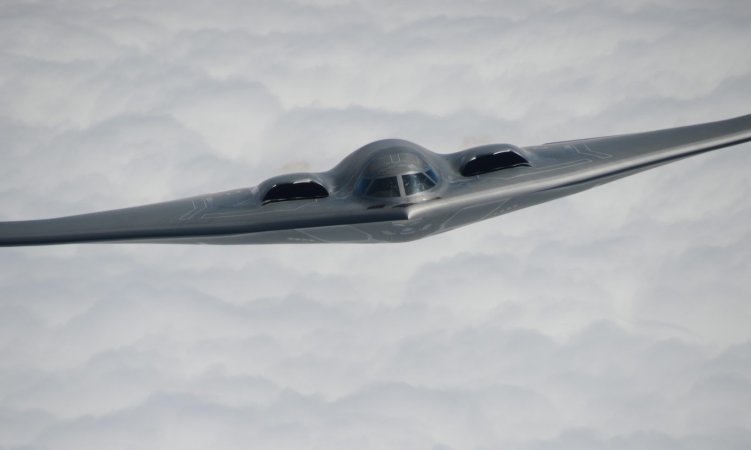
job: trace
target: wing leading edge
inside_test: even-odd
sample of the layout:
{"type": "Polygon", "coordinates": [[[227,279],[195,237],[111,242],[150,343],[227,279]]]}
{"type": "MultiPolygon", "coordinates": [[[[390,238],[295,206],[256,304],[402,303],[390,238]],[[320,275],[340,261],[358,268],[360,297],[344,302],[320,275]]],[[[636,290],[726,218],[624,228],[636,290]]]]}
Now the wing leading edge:
{"type": "Polygon", "coordinates": [[[316,201],[302,203],[258,205],[256,201],[246,203],[248,198],[256,197],[247,190],[237,193],[223,193],[115,210],[49,219],[11,222],[0,222],[0,246],[25,246],[93,242],[118,242],[219,243],[233,236],[261,235],[267,233],[263,239],[256,239],[255,243],[294,242],[294,230],[301,229],[398,220],[405,219],[404,210],[364,210],[338,206],[322,208],[316,201]],[[288,230],[287,234],[268,234],[288,230]]]}
{"type": "Polygon", "coordinates": [[[471,188],[456,189],[454,195],[446,196],[442,201],[414,206],[411,211],[411,217],[448,217],[447,223],[454,225],[439,227],[444,230],[514,211],[569,195],[655,167],[695,155],[751,141],[751,114],[727,120],[647,132],[556,142],[535,146],[522,147],[523,156],[530,161],[530,166],[513,168],[483,175],[467,182],[472,184],[471,188]],[[465,221],[456,219],[465,216],[465,221]]]}
{"type": "Polygon", "coordinates": [[[592,164],[585,165],[579,170],[572,170],[567,176],[559,177],[551,188],[565,187],[581,184],[608,182],[661,165],[699,154],[751,141],[751,114],[728,120],[640,133],[577,140],[546,144],[538,147],[530,147],[530,150],[546,154],[551,152],[574,151],[582,158],[588,159],[592,164]]]}

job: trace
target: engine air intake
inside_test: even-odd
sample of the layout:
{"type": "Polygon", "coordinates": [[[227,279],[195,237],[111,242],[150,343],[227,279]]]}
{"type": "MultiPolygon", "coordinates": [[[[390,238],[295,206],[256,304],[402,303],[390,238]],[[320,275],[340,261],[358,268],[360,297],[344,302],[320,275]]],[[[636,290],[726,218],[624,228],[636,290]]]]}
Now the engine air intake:
{"type": "Polygon", "coordinates": [[[512,151],[501,151],[494,153],[475,156],[463,165],[460,172],[464,177],[469,177],[499,170],[521,166],[530,166],[529,162],[524,158],[518,154],[512,151]]]}
{"type": "Polygon", "coordinates": [[[276,202],[296,200],[324,198],[329,196],[328,191],[322,186],[316,182],[312,181],[299,181],[301,182],[283,183],[277,184],[270,188],[263,198],[262,202],[264,205],[269,203],[276,202]]]}

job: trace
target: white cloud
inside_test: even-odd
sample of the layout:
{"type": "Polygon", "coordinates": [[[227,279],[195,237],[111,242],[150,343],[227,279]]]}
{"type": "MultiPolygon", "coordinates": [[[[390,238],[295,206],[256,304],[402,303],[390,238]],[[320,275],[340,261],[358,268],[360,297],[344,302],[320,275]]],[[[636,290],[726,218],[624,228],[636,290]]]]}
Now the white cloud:
{"type": "MultiPolygon", "coordinates": [[[[98,245],[1,250],[0,260],[0,448],[64,449],[109,448],[392,448],[428,449],[473,448],[747,448],[751,442],[748,320],[751,315],[748,150],[749,144],[670,165],[568,198],[404,245],[209,247],[98,245]]],[[[289,166],[327,170],[353,149],[378,138],[404,137],[443,153],[486,142],[528,144],[673,126],[749,113],[751,75],[749,9],[745,1],[701,2],[487,2],[483,1],[379,2],[326,0],[223,2],[3,3],[0,12],[0,219],[7,220],[79,213],[253,185],[289,166]]]]}

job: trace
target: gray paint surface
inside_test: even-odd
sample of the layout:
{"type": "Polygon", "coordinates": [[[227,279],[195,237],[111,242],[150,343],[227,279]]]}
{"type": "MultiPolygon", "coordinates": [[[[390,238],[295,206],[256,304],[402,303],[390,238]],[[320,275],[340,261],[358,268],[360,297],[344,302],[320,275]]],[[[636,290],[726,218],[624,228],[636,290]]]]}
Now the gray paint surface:
{"type": "Polygon", "coordinates": [[[60,218],[0,223],[0,246],[37,245],[108,241],[219,244],[325,243],[337,242],[366,243],[411,241],[585,190],[660,165],[721,148],[751,141],[751,114],[729,120],[641,133],[559,142],[521,148],[506,144],[487,145],[450,154],[438,154],[408,141],[389,139],[373,142],[353,152],[334,168],[323,173],[300,173],[277,176],[254,187],[135,207],[60,218]],[[381,198],[368,197],[355,188],[362,176],[391,176],[422,169],[430,166],[439,174],[436,187],[408,196],[381,198]],[[529,161],[530,165],[508,168],[469,177],[461,176],[460,169],[471,157],[513,150],[529,161]],[[274,185],[312,179],[327,188],[330,197],[286,201],[263,204],[263,196],[274,185]]]}

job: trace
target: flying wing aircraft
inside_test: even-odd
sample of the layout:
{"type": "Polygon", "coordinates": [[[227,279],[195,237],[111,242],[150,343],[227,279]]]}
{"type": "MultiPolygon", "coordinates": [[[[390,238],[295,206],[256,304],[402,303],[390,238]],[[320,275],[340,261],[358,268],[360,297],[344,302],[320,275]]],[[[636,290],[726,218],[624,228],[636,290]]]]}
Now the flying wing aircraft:
{"type": "Polygon", "coordinates": [[[134,242],[216,244],[322,243],[342,242],[367,243],[411,241],[585,190],[650,168],[721,148],[751,141],[751,114],[723,121],[640,133],[558,142],[526,147],[503,144],[485,145],[450,154],[437,154],[409,141],[394,139],[381,140],[366,145],[350,154],[331,170],[317,173],[294,173],[274,177],[252,187],[142,206],[58,218],[0,223],[0,246],[15,246],[94,242],[134,242]]]}

